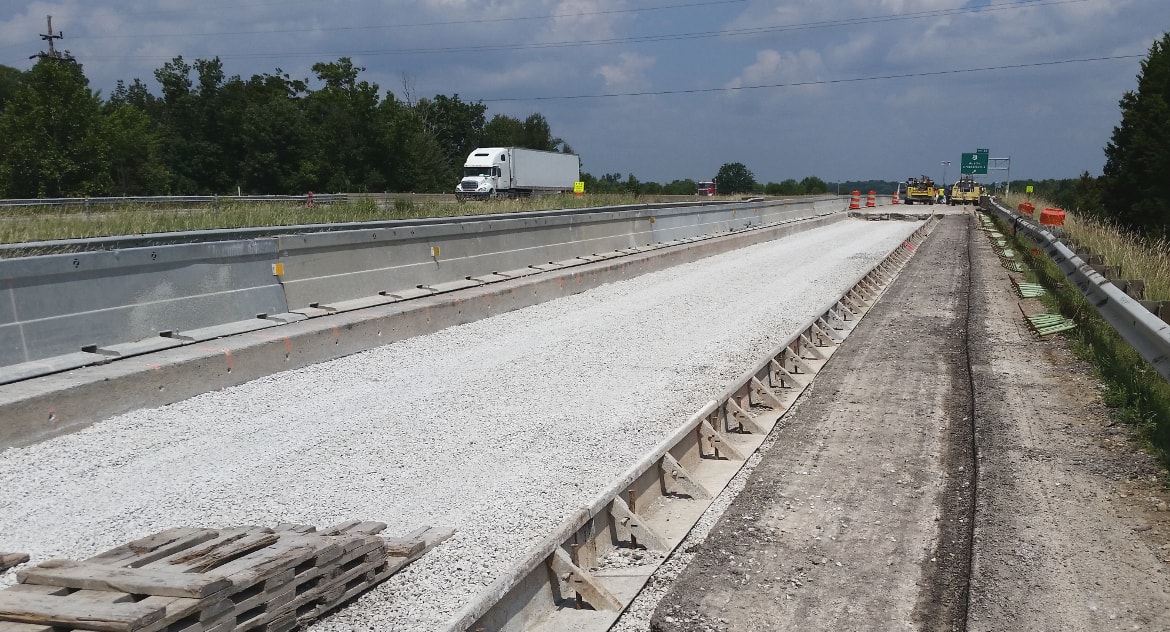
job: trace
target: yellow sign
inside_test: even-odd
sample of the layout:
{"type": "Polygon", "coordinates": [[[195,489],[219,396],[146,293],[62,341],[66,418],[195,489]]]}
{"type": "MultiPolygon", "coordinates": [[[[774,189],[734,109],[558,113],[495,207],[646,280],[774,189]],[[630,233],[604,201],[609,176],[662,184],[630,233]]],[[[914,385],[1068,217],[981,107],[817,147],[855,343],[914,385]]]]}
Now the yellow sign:
{"type": "Polygon", "coordinates": [[[579,195],[584,193],[585,185],[584,181],[578,181],[574,183],[573,190],[575,194],[579,195]]]}
{"type": "Polygon", "coordinates": [[[1026,185],[1026,189],[1025,189],[1027,194],[1032,194],[1034,191],[1034,186],[1032,185],[1026,185]]]}

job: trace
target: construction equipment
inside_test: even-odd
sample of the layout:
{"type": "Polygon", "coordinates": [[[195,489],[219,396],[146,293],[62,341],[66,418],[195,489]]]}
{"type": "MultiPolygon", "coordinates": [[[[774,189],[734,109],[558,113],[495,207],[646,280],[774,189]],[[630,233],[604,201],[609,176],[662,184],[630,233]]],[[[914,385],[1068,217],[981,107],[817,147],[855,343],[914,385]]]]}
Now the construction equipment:
{"type": "Polygon", "coordinates": [[[905,200],[906,204],[912,204],[916,202],[930,204],[934,204],[937,196],[938,192],[932,179],[923,174],[920,178],[908,178],[906,185],[906,193],[905,200]]]}
{"type": "Polygon", "coordinates": [[[985,194],[985,188],[980,184],[974,181],[973,175],[965,174],[952,187],[949,202],[950,205],[963,204],[977,204],[981,195],[985,194]]]}

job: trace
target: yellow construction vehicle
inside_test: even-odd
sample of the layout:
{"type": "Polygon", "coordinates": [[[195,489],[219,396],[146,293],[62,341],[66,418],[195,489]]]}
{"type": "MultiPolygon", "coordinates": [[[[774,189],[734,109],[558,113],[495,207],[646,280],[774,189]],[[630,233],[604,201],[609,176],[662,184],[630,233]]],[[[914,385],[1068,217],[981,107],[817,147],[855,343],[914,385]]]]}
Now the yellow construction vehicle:
{"type": "Polygon", "coordinates": [[[974,181],[973,175],[965,174],[952,186],[949,202],[951,205],[962,204],[977,204],[981,195],[985,193],[984,186],[974,181]]]}
{"type": "Polygon", "coordinates": [[[905,203],[909,205],[916,202],[930,204],[934,204],[938,193],[932,180],[927,176],[923,175],[919,178],[908,178],[906,185],[905,203]]]}

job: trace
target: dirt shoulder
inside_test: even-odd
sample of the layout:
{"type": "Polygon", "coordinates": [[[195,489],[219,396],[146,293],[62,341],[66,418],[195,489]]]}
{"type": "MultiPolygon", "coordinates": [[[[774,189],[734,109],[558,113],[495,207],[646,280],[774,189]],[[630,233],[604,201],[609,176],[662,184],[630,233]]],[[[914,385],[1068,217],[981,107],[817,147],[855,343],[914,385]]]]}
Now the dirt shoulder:
{"type": "Polygon", "coordinates": [[[1158,464],[1136,446],[1129,429],[1112,423],[1091,370],[1075,358],[1063,339],[1037,340],[1025,327],[1007,275],[985,237],[966,216],[948,216],[818,377],[809,395],[777,428],[777,440],[656,610],[650,628],[664,632],[688,630],[1170,630],[1170,514],[1158,464]]]}
{"type": "Polygon", "coordinates": [[[970,399],[964,343],[967,284],[966,259],[952,256],[966,247],[967,217],[946,217],[818,377],[808,397],[783,424],[776,444],[756,468],[746,486],[709,535],[700,552],[659,605],[651,624],[654,630],[719,630],[916,629],[925,620],[951,619],[966,614],[943,564],[966,566],[965,546],[937,548],[940,531],[961,532],[943,510],[964,480],[944,475],[963,466],[952,464],[955,429],[969,428],[970,399]]]}
{"type": "Polygon", "coordinates": [[[1162,472],[1154,459],[1139,450],[1129,428],[1112,423],[1101,398],[1102,388],[1088,366],[1074,357],[1066,340],[1058,339],[1037,340],[1025,327],[1006,270],[999,266],[987,239],[977,232],[971,239],[977,262],[973,274],[975,335],[972,350],[979,461],[978,500],[969,630],[1170,630],[1170,512],[1165,511],[1167,495],[1159,484],[1162,472]]]}

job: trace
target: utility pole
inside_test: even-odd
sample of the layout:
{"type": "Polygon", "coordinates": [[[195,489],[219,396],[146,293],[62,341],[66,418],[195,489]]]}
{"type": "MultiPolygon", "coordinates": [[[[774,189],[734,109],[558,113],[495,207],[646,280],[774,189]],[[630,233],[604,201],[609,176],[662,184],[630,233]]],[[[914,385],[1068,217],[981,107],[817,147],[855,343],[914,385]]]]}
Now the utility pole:
{"type": "Polygon", "coordinates": [[[946,179],[947,168],[952,161],[940,161],[943,168],[943,178],[941,184],[945,187],[947,184],[947,177],[946,179]]]}
{"type": "Polygon", "coordinates": [[[37,58],[46,59],[58,59],[58,54],[55,48],[54,40],[59,39],[63,39],[63,33],[61,32],[54,34],[52,28],[52,15],[47,15],[47,33],[39,35],[41,39],[48,42],[48,53],[41,52],[29,57],[31,59],[37,58]]]}

